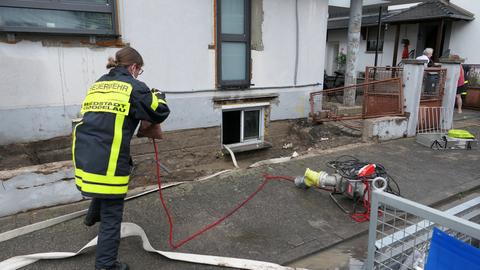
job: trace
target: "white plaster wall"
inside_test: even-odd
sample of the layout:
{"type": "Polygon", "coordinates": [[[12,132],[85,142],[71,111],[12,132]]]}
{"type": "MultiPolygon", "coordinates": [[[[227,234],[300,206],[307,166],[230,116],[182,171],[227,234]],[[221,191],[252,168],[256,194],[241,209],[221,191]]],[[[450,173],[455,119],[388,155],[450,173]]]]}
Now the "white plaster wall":
{"type": "Polygon", "coordinates": [[[84,97],[88,87],[92,83],[105,71],[106,58],[116,50],[104,48],[94,49],[82,47],[73,48],[67,47],[45,47],[39,42],[23,41],[16,44],[8,44],[0,43],[0,57],[2,64],[0,68],[1,91],[0,110],[30,107],[59,106],[78,104],[84,97]]]}
{"type": "MultiPolygon", "coordinates": [[[[70,134],[70,119],[77,117],[80,105],[90,84],[106,72],[105,66],[108,56],[113,56],[117,48],[107,48],[43,46],[41,42],[23,41],[16,44],[0,43],[0,93],[0,144],[38,140],[70,134]]],[[[169,92],[188,91],[203,89],[215,89],[215,52],[207,47],[214,42],[213,0],[139,0],[133,1],[119,0],[119,20],[122,39],[140,51],[145,61],[145,71],[140,79],[149,85],[169,92]]],[[[296,43],[295,38],[295,0],[263,0],[264,20],[262,28],[264,51],[252,51],[252,83],[257,87],[290,86],[294,85],[296,43]]],[[[299,0],[299,51],[297,84],[323,83],[324,59],[328,4],[328,0],[299,0]]],[[[164,130],[170,130],[216,126],[221,124],[221,112],[214,108],[212,99],[216,94],[240,96],[249,93],[263,93],[267,90],[237,91],[224,92],[219,90],[203,93],[168,94],[167,98],[172,112],[164,126],[164,130]]],[[[268,90],[280,95],[272,108],[271,120],[300,118],[308,116],[308,92],[320,88],[303,87],[297,88],[268,90]]]]}
{"type": "Polygon", "coordinates": [[[213,89],[215,84],[214,70],[215,66],[214,51],[208,49],[208,45],[213,43],[213,19],[214,13],[213,0],[179,0],[175,1],[163,0],[122,0],[120,19],[122,27],[122,34],[131,45],[140,51],[146,63],[145,71],[140,78],[150,86],[169,91],[188,91],[194,89],[213,89]]]}
{"type": "Polygon", "coordinates": [[[451,54],[457,54],[466,59],[466,63],[475,64],[480,64],[480,55],[478,52],[478,44],[480,41],[480,4],[478,1],[466,0],[451,0],[452,3],[461,7],[474,14],[475,14],[475,20],[469,22],[461,21],[453,22],[450,41],[451,54]]]}
{"type": "MultiPolygon", "coordinates": [[[[295,60],[295,0],[284,0],[280,1],[272,0],[263,0],[264,20],[262,28],[263,35],[262,36],[264,47],[264,51],[252,51],[252,82],[255,86],[278,85],[293,85],[294,76],[295,60]]],[[[302,3],[304,0],[300,0],[302,3]]]]}
{"type": "Polygon", "coordinates": [[[328,8],[325,8],[325,1],[311,0],[299,0],[299,52],[297,84],[310,84],[313,82],[322,82],[324,69],[324,54],[326,47],[326,25],[328,17],[328,8]]]}
{"type": "Polygon", "coordinates": [[[401,138],[405,136],[407,131],[407,127],[408,119],[404,117],[379,117],[381,118],[369,119],[365,120],[363,131],[363,140],[367,141],[372,139],[380,141],[386,141],[401,138]]]}
{"type": "MultiPolygon", "coordinates": [[[[396,26],[387,26],[384,37],[384,43],[383,52],[379,52],[377,66],[391,66],[393,62],[393,58],[395,41],[396,26]]],[[[397,65],[401,60],[403,46],[400,41],[405,38],[410,40],[409,50],[414,49],[416,46],[418,31],[418,24],[409,24],[407,25],[402,25],[401,24],[397,57],[397,65]]],[[[375,60],[375,53],[369,52],[366,51],[366,41],[362,37],[360,44],[360,52],[358,59],[357,72],[364,72],[367,66],[374,66],[375,60]]],[[[347,52],[347,41],[348,29],[339,29],[337,30],[330,30],[328,36],[328,42],[340,42],[339,51],[347,52]]],[[[326,59],[327,59],[331,56],[325,55],[326,59]]],[[[328,50],[326,54],[330,53],[328,50]]]]}

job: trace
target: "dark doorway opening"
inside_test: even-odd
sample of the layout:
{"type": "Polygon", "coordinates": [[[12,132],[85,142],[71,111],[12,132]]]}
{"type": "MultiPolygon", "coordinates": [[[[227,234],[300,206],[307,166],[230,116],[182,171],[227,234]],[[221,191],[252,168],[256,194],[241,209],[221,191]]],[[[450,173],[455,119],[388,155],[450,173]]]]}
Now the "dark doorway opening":
{"type": "Polygon", "coordinates": [[[241,140],[241,135],[240,131],[241,125],[240,120],[241,122],[241,112],[243,111],[223,111],[222,118],[222,136],[223,140],[222,143],[224,144],[228,144],[239,143],[241,140]]]}
{"type": "Polygon", "coordinates": [[[438,62],[439,59],[442,54],[444,44],[445,28],[443,22],[438,22],[420,23],[419,25],[417,46],[416,48],[417,52],[417,56],[421,56],[425,48],[430,48],[434,49],[433,60],[434,62],[438,62]]]}

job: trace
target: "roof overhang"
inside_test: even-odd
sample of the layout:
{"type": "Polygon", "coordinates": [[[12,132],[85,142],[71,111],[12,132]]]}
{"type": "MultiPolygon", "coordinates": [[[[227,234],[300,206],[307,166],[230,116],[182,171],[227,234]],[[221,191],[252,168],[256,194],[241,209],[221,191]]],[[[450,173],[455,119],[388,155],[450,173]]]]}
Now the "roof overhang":
{"type": "Polygon", "coordinates": [[[404,10],[396,14],[390,15],[386,17],[381,20],[385,23],[395,24],[404,23],[413,23],[426,21],[441,20],[461,20],[470,21],[474,20],[474,14],[460,7],[449,2],[441,1],[425,1],[418,5],[404,10]]]}
{"type": "MultiPolygon", "coordinates": [[[[374,5],[378,6],[382,6],[397,5],[404,4],[417,3],[422,1],[416,0],[364,0],[363,2],[363,6],[374,6],[374,5]]],[[[350,8],[350,0],[329,0],[329,6],[337,7],[342,8],[350,8]]]]}
{"type": "MultiPolygon", "coordinates": [[[[445,20],[462,20],[469,21],[474,20],[474,14],[453,4],[439,0],[435,1],[430,0],[421,2],[417,0],[364,0],[364,4],[362,20],[362,26],[366,27],[373,26],[378,24],[378,8],[394,5],[400,5],[417,3],[418,4],[401,10],[389,9],[382,17],[382,22],[388,24],[411,24],[423,22],[445,20]]],[[[343,29],[348,28],[349,18],[349,8],[334,6],[329,6],[330,17],[328,23],[328,30],[343,29]]],[[[351,0],[328,0],[338,5],[349,3],[351,0]]]]}

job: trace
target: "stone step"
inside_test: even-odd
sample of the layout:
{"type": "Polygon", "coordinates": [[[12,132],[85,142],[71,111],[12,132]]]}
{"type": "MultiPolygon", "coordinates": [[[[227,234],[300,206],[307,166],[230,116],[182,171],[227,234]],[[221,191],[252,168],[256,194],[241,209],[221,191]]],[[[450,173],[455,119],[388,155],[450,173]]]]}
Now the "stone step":
{"type": "Polygon", "coordinates": [[[354,123],[350,121],[333,121],[331,122],[326,122],[325,124],[335,128],[338,128],[341,132],[354,137],[362,137],[362,128],[360,125],[357,129],[358,123],[358,121],[354,121],[356,122],[354,123]]]}

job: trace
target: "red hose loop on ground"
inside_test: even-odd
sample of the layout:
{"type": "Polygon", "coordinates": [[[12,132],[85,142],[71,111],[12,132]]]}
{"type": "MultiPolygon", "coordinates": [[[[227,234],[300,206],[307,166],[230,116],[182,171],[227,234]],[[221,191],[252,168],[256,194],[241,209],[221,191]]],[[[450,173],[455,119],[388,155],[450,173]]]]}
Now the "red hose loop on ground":
{"type": "Polygon", "coordinates": [[[158,150],[154,139],[152,139],[154,150],[155,151],[156,167],[157,182],[159,189],[159,194],[162,205],[167,217],[169,224],[169,243],[170,247],[174,250],[180,247],[191,240],[195,238],[201,234],[211,229],[219,224],[232,215],[241,208],[249,202],[254,196],[264,188],[268,181],[275,180],[283,180],[287,181],[294,182],[294,178],[287,176],[274,176],[266,174],[263,176],[264,180],[254,192],[250,195],[242,202],[218,220],[213,222],[197,232],[176,243],[175,243],[173,238],[174,230],[174,226],[172,218],[164,199],[161,187],[160,165],[158,157],[158,150]]]}

